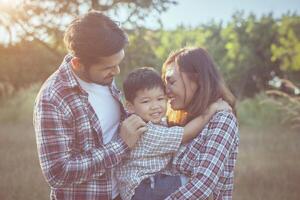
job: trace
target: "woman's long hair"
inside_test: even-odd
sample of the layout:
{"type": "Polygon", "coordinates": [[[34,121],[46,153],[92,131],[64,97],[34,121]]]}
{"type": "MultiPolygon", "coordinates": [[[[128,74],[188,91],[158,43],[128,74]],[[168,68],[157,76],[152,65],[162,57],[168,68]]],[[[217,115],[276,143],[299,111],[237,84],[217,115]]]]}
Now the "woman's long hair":
{"type": "Polygon", "coordinates": [[[184,48],[171,54],[167,59],[163,65],[162,72],[162,77],[165,81],[165,76],[167,69],[170,64],[174,62],[178,65],[180,73],[184,73],[192,80],[196,82],[198,87],[191,101],[187,107],[182,110],[177,111],[173,110],[169,107],[167,114],[168,120],[170,124],[177,124],[182,125],[186,123],[192,119],[204,113],[209,106],[211,104],[221,98],[227,102],[232,108],[235,114],[235,98],[226,85],[222,77],[216,67],[213,60],[206,50],[199,48],[184,48]]]}

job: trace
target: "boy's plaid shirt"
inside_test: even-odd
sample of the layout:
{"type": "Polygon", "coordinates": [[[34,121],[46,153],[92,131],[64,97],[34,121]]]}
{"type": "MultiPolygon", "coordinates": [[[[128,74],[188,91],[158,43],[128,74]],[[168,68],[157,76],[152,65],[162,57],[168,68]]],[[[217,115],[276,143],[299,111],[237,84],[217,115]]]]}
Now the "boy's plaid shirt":
{"type": "MultiPolygon", "coordinates": [[[[71,70],[70,61],[72,57],[67,55],[58,70],[45,82],[40,91],[35,103],[34,116],[34,125],[41,168],[45,177],[51,188],[51,199],[60,199],[77,200],[87,199],[92,200],[107,199],[111,199],[111,169],[118,165],[129,148],[119,137],[104,146],[103,142],[100,123],[94,111],[89,103],[87,94],[79,85],[71,70]]],[[[112,85],[110,89],[114,97],[120,101],[119,91],[112,85]]],[[[125,115],[125,113],[120,102],[120,108],[125,115]]]]}
{"type": "Polygon", "coordinates": [[[148,121],[147,126],[148,130],[141,137],[134,148],[129,153],[126,160],[117,168],[116,172],[116,176],[120,193],[123,200],[129,200],[133,197],[136,187],[145,179],[149,177],[153,176],[157,173],[165,169],[170,162],[174,153],[178,151],[182,138],[184,131],[182,127],[177,126],[171,127],[167,127],[154,124],[148,121]]]}

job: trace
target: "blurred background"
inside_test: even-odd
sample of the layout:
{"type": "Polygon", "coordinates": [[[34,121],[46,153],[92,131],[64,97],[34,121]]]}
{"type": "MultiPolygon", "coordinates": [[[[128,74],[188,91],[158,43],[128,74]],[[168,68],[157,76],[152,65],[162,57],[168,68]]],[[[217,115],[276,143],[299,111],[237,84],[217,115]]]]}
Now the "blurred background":
{"type": "Polygon", "coordinates": [[[38,200],[49,199],[49,189],[42,175],[38,161],[34,131],[32,125],[32,110],[35,97],[43,81],[58,68],[66,52],[63,43],[63,33],[68,23],[77,15],[85,14],[90,9],[100,10],[119,22],[129,35],[130,44],[126,49],[126,57],[121,66],[121,75],[116,79],[119,86],[125,74],[139,66],[150,66],[159,69],[171,51],[187,46],[200,46],[206,48],[214,58],[226,81],[238,100],[238,114],[241,140],[235,179],[234,199],[291,200],[300,199],[300,89],[300,0],[209,0],[160,0],[74,0],[70,1],[56,0],[0,0],[0,166],[0,199],[10,200],[15,199],[38,200]]]}

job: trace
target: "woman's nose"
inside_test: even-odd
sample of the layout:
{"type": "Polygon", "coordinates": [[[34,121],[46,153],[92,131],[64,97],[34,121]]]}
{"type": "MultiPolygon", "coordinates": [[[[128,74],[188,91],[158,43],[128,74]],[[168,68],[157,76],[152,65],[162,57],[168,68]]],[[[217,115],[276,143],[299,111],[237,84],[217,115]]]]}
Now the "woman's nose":
{"type": "Polygon", "coordinates": [[[166,94],[168,97],[171,92],[170,87],[169,88],[168,84],[166,84],[165,90],[166,92],[166,94]]]}

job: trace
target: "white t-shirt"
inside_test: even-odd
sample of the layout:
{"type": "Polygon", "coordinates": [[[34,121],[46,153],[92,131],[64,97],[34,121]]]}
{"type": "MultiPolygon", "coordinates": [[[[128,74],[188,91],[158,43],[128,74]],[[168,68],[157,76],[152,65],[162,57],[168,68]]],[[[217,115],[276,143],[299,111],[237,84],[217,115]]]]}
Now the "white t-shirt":
{"type": "MultiPolygon", "coordinates": [[[[77,76],[75,75],[80,85],[88,94],[88,100],[95,112],[100,122],[102,131],[102,135],[104,144],[108,144],[117,133],[121,115],[120,106],[119,102],[113,97],[110,91],[109,86],[105,86],[93,83],[89,83],[82,80],[77,76]]],[[[119,193],[116,180],[114,176],[114,172],[112,169],[112,198],[117,197],[119,193]]]]}

